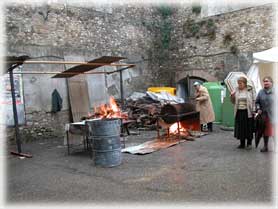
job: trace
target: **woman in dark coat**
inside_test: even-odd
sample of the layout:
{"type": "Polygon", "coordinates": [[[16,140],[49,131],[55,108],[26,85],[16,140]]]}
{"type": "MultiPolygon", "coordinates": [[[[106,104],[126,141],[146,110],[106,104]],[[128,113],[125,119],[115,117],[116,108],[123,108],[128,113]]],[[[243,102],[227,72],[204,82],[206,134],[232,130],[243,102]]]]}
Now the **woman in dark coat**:
{"type": "Polygon", "coordinates": [[[237,148],[241,149],[245,148],[246,144],[246,139],[247,141],[247,149],[251,149],[252,142],[253,136],[253,125],[254,121],[253,119],[253,115],[255,112],[255,93],[253,88],[249,88],[249,85],[247,88],[247,79],[244,77],[240,77],[237,82],[238,82],[238,86],[235,91],[231,93],[231,100],[234,105],[235,124],[234,133],[234,137],[240,140],[240,144],[237,148]]]}
{"type": "Polygon", "coordinates": [[[268,145],[269,137],[273,136],[274,135],[273,130],[273,118],[274,120],[273,111],[274,94],[273,89],[273,81],[271,77],[268,76],[263,78],[263,84],[264,88],[260,90],[257,96],[256,101],[256,109],[258,114],[261,114],[262,118],[264,122],[263,130],[264,146],[261,150],[261,152],[268,152],[268,145]]]}

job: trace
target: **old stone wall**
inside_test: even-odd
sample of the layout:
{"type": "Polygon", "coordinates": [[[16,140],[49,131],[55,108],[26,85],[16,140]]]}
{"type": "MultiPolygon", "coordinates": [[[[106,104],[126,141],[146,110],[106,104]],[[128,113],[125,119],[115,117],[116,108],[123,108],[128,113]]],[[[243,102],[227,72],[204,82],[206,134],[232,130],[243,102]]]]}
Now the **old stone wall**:
{"type": "MultiPolygon", "coordinates": [[[[149,7],[136,7],[132,6],[118,7],[114,7],[109,10],[102,10],[97,7],[92,7],[84,8],[67,5],[54,4],[50,5],[21,5],[9,6],[5,9],[6,25],[6,35],[7,51],[8,55],[19,55],[26,54],[32,57],[42,57],[35,60],[67,60],[70,58],[77,61],[81,57],[82,61],[91,60],[101,56],[122,56],[127,58],[124,62],[136,63],[136,67],[123,72],[124,81],[125,97],[135,91],[140,91],[144,92],[148,86],[152,85],[152,80],[153,76],[150,75],[152,71],[151,58],[147,57],[152,49],[152,44],[155,34],[148,30],[144,23],[149,20],[159,21],[160,17],[153,14],[153,8],[149,7]]],[[[50,130],[61,129],[60,124],[57,128],[56,122],[63,125],[69,121],[69,116],[64,117],[64,115],[69,115],[67,85],[65,79],[51,79],[51,75],[33,75],[23,75],[24,84],[25,106],[27,126],[22,129],[22,133],[31,133],[34,135],[42,133],[44,124],[50,130]],[[55,115],[49,115],[51,110],[51,93],[56,88],[63,98],[63,114],[56,114],[59,116],[63,115],[60,120],[52,120],[55,115]]],[[[119,79],[119,74],[113,74],[105,77],[87,76],[88,86],[96,89],[89,89],[89,95],[93,108],[93,101],[98,101],[94,104],[98,104],[105,102],[106,94],[119,98],[120,94],[119,79]]],[[[24,65],[23,69],[29,71],[55,72],[64,70],[64,66],[58,65],[52,66],[39,64],[41,65],[24,65]]]]}
{"type": "MultiPolygon", "coordinates": [[[[137,75],[143,76],[147,82],[152,76],[147,75],[150,71],[146,69],[148,66],[148,52],[151,48],[154,35],[143,25],[144,21],[159,19],[153,15],[153,8],[128,6],[122,7],[113,7],[110,12],[102,12],[93,7],[83,8],[66,5],[53,4],[39,7],[31,5],[25,5],[9,7],[6,10],[7,34],[7,41],[12,48],[17,47],[21,45],[28,46],[32,45],[56,48],[67,56],[74,56],[76,51],[77,55],[87,52],[91,59],[105,55],[120,56],[127,57],[129,62],[137,62],[135,70],[137,75]]],[[[130,87],[132,90],[134,85],[136,89],[144,90],[147,85],[138,84],[139,79],[135,77],[133,83],[130,87]]],[[[32,56],[37,55],[34,50],[32,56]]]]}
{"type": "MultiPolygon", "coordinates": [[[[24,142],[26,142],[38,139],[49,139],[59,137],[63,137],[65,132],[65,123],[69,121],[69,114],[67,110],[63,111],[62,111],[55,113],[41,111],[37,111],[29,113],[26,113],[26,125],[22,126],[19,127],[19,130],[21,138],[24,142]]],[[[9,126],[6,130],[6,135],[10,141],[14,142],[15,136],[14,129],[10,127],[9,126]]]]}
{"type": "MultiPolygon", "coordinates": [[[[274,32],[272,25],[274,14],[274,10],[271,4],[237,10],[212,16],[203,15],[202,8],[194,8],[190,5],[169,6],[127,5],[115,6],[105,9],[92,5],[85,8],[66,4],[36,5],[19,4],[5,8],[7,55],[19,55],[26,54],[32,57],[42,57],[46,60],[74,60],[87,61],[105,55],[128,57],[124,62],[136,63],[136,67],[123,72],[125,98],[135,91],[145,92],[149,86],[175,86],[177,82],[187,76],[198,76],[208,81],[223,80],[229,71],[247,71],[252,62],[252,53],[270,48],[273,42],[274,32]]],[[[65,79],[52,80],[50,75],[23,75],[24,84],[25,104],[27,126],[22,128],[22,133],[38,136],[46,128],[44,132],[55,133],[63,128],[64,124],[70,121],[69,112],[67,85],[65,79]],[[51,103],[51,92],[56,88],[64,100],[62,112],[55,115],[50,113],[51,103]],[[55,125],[59,123],[59,128],[55,125]]],[[[87,76],[91,106],[98,105],[110,95],[120,98],[119,74],[113,74],[106,76],[87,76]]],[[[62,71],[65,66],[57,65],[53,66],[41,65],[24,65],[23,68],[29,71],[62,71]]],[[[111,70],[111,67],[106,67],[99,70],[111,70]]]]}
{"type": "Polygon", "coordinates": [[[20,129],[22,134],[27,140],[31,140],[35,138],[39,138],[43,137],[46,138],[59,137],[64,135],[64,132],[65,128],[64,123],[65,121],[69,121],[69,115],[68,111],[63,111],[55,113],[53,113],[40,111],[38,112],[33,112],[29,114],[26,114],[27,121],[26,122],[26,127],[22,126],[20,129]]]}
{"type": "Polygon", "coordinates": [[[170,52],[170,56],[173,62],[172,69],[176,71],[175,82],[183,78],[178,75],[184,74],[184,71],[189,71],[201,69],[219,80],[224,79],[229,71],[240,71],[247,72],[252,62],[252,53],[268,49],[273,46],[274,36],[273,22],[274,18],[274,10],[273,5],[269,4],[261,6],[252,7],[208,17],[202,18],[198,12],[193,12],[192,7],[178,7],[173,14],[171,23],[174,27],[171,33],[170,52]]]}

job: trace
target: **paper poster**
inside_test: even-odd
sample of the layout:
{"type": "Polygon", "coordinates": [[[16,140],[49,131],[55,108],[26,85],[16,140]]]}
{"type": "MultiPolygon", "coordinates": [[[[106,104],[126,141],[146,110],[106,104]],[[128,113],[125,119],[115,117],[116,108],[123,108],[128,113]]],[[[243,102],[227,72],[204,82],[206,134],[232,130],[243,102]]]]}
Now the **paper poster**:
{"type": "MultiPolygon", "coordinates": [[[[0,85],[2,96],[1,94],[0,100],[0,104],[4,110],[4,115],[3,115],[5,119],[4,121],[4,125],[6,125],[10,126],[14,125],[14,120],[12,102],[11,88],[10,81],[9,73],[4,74],[6,75],[0,76],[0,85]]],[[[17,109],[18,117],[18,122],[20,125],[25,124],[25,115],[24,106],[23,87],[23,83],[22,74],[13,74],[14,79],[14,83],[15,95],[17,109]]],[[[23,71],[21,66],[20,66],[12,71],[14,72],[14,73],[23,71]]]]}

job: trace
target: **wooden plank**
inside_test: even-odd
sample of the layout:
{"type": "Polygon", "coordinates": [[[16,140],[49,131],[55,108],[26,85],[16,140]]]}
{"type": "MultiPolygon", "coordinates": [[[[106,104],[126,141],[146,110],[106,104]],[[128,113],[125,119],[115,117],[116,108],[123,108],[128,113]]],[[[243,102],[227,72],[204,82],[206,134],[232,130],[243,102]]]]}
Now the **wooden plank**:
{"type": "Polygon", "coordinates": [[[44,60],[38,61],[21,61],[15,60],[17,61],[7,61],[4,63],[11,64],[73,64],[77,65],[92,66],[127,66],[131,65],[127,63],[112,63],[96,62],[91,63],[89,62],[80,62],[62,61],[42,61],[44,60]]]}
{"type": "Polygon", "coordinates": [[[52,77],[53,78],[60,78],[71,77],[75,75],[65,74],[62,73],[66,72],[74,72],[79,74],[84,73],[86,72],[94,69],[108,64],[109,65],[111,65],[111,63],[118,61],[122,59],[126,59],[123,57],[118,57],[106,56],[102,56],[102,57],[89,61],[88,63],[92,64],[95,63],[102,63],[105,65],[100,65],[98,64],[94,66],[90,66],[82,64],[83,65],[78,65],[66,70],[66,71],[63,72],[52,77]]]}
{"type": "Polygon", "coordinates": [[[71,78],[68,79],[69,94],[71,109],[72,114],[73,118],[73,122],[77,122],[80,121],[83,116],[87,116],[90,110],[89,96],[88,91],[87,81],[85,75],[78,75],[78,76],[71,78]]]}
{"type": "Polygon", "coordinates": [[[32,158],[33,156],[31,154],[25,153],[20,153],[16,151],[10,151],[11,154],[19,156],[28,158],[32,158]]]}
{"type": "MultiPolygon", "coordinates": [[[[73,119],[73,122],[79,122],[81,119],[81,117],[86,116],[90,110],[88,88],[87,84],[86,75],[78,75],[76,76],[71,78],[67,78],[68,86],[69,99],[71,111],[73,119]]],[[[76,61],[84,61],[84,57],[80,57],[76,56],[72,57],[73,56],[65,56],[65,61],[71,60],[76,61]]],[[[68,69],[72,68],[72,65],[66,65],[66,69],[68,69]]]]}

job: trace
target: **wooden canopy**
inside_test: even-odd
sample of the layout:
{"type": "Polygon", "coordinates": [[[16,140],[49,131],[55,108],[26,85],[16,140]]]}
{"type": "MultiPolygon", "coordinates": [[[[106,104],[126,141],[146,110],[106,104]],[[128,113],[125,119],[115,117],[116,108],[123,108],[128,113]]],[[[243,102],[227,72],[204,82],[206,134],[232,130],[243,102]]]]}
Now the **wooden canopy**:
{"type": "Polygon", "coordinates": [[[97,68],[123,59],[127,59],[123,57],[104,56],[101,57],[90,61],[89,60],[88,64],[94,64],[96,65],[91,65],[83,64],[75,66],[71,68],[52,77],[53,78],[66,78],[74,76],[78,74],[81,74],[86,72],[97,68]]]}

